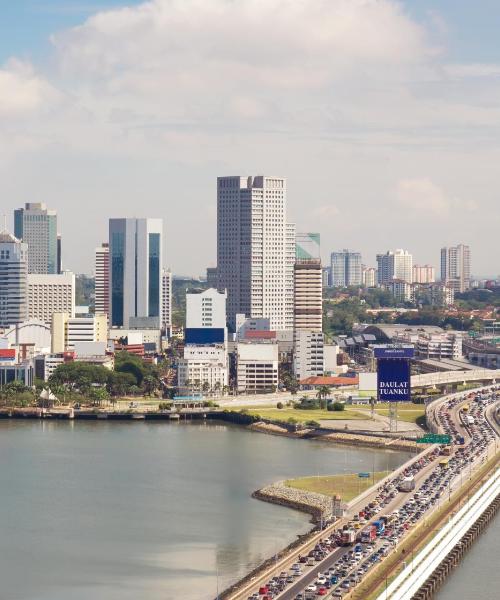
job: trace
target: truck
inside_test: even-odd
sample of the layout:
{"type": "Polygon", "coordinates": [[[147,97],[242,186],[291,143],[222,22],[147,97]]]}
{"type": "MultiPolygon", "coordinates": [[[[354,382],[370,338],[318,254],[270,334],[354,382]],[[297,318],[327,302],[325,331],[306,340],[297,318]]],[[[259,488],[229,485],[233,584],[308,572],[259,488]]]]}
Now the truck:
{"type": "Polygon", "coordinates": [[[340,545],[343,546],[350,546],[354,544],[356,540],[356,533],[354,529],[346,529],[341,532],[340,537],[340,545]]]}
{"type": "Polygon", "coordinates": [[[415,482],[413,477],[409,475],[409,477],[402,478],[404,479],[399,483],[398,488],[398,490],[402,492],[409,492],[415,489],[415,482]]]}
{"type": "Polygon", "coordinates": [[[373,522],[373,524],[376,529],[376,536],[381,536],[382,534],[385,530],[385,525],[384,521],[380,520],[378,520],[373,522]]]}
{"type": "Polygon", "coordinates": [[[360,533],[360,534],[359,538],[362,543],[371,543],[375,541],[376,537],[377,530],[375,526],[371,523],[370,525],[364,528],[360,533]]]}

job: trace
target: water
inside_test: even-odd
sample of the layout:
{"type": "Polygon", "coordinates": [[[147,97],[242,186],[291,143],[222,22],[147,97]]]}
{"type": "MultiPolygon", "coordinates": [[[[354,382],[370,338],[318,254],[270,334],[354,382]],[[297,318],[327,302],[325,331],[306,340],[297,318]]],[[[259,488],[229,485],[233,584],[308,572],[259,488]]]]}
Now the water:
{"type": "Polygon", "coordinates": [[[475,600],[492,600],[499,597],[500,575],[498,568],[498,558],[500,554],[500,546],[499,529],[500,521],[498,515],[483,533],[465,556],[458,568],[454,571],[436,596],[437,600],[453,600],[471,598],[475,600]]]}
{"type": "Polygon", "coordinates": [[[275,480],[305,475],[364,471],[393,469],[407,458],[406,454],[357,449],[265,435],[226,424],[139,423],[0,421],[0,599],[5,600],[149,600],[202,600],[216,597],[218,575],[220,591],[309,528],[308,515],[250,498],[251,492],[275,480]]]}

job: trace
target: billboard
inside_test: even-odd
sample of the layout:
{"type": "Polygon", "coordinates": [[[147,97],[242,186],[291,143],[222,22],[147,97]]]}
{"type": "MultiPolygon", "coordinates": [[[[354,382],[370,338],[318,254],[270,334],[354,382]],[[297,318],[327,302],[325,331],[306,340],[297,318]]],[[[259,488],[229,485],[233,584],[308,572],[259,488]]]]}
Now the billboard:
{"type": "Polygon", "coordinates": [[[409,401],[411,397],[410,372],[410,363],[409,359],[379,358],[377,362],[377,397],[380,402],[409,401]]]}
{"type": "Polygon", "coordinates": [[[414,354],[414,346],[409,344],[399,345],[392,345],[388,344],[386,345],[378,345],[373,347],[374,351],[374,355],[376,359],[383,358],[404,359],[408,359],[413,358],[414,354]]]}

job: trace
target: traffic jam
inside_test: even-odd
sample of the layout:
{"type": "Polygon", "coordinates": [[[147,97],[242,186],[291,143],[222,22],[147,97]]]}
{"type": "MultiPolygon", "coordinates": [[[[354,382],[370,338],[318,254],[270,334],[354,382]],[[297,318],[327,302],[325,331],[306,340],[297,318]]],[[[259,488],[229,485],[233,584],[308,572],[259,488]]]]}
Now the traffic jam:
{"type": "Polygon", "coordinates": [[[299,600],[312,600],[318,597],[341,598],[357,586],[371,569],[388,555],[415,524],[427,515],[430,510],[449,500],[453,484],[468,475],[467,470],[476,461],[485,461],[488,446],[495,438],[496,434],[485,418],[485,408],[500,398],[500,386],[484,392],[474,392],[445,402],[438,408],[438,419],[445,434],[451,437],[452,445],[437,446],[433,451],[410,466],[400,475],[379,488],[377,497],[365,506],[347,525],[321,540],[306,556],[299,555],[297,562],[287,571],[283,571],[271,579],[255,593],[248,600],[269,600],[282,596],[299,600]],[[322,564],[329,565],[316,574],[312,581],[294,596],[282,592],[322,564]],[[437,465],[416,490],[415,475],[433,461],[437,461],[437,465]],[[388,514],[378,515],[400,494],[408,494],[404,503],[388,514]],[[465,402],[458,411],[459,423],[468,435],[467,444],[454,419],[457,407],[465,402]]]}

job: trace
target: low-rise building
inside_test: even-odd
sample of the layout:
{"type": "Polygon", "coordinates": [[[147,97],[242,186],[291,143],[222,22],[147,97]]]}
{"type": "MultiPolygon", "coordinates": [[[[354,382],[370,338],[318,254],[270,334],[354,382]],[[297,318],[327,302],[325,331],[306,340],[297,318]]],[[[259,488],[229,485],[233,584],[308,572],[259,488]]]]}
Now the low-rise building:
{"type": "Polygon", "coordinates": [[[83,342],[102,342],[106,343],[108,327],[107,316],[105,313],[73,318],[67,313],[54,313],[52,320],[51,331],[52,339],[51,352],[55,354],[74,349],[75,344],[83,342]]]}
{"type": "Polygon", "coordinates": [[[276,390],[278,385],[279,375],[279,352],[277,343],[248,343],[242,342],[237,344],[236,353],[236,381],[238,392],[255,393],[261,393],[276,390]]]}
{"type": "Polygon", "coordinates": [[[294,336],[294,348],[293,369],[295,377],[299,380],[313,376],[321,376],[324,372],[324,335],[320,332],[300,330],[296,330],[294,336]]]}
{"type": "Polygon", "coordinates": [[[221,393],[229,382],[227,347],[224,344],[220,345],[186,345],[184,349],[184,358],[178,361],[178,387],[183,390],[200,391],[207,393],[221,393]]]}

